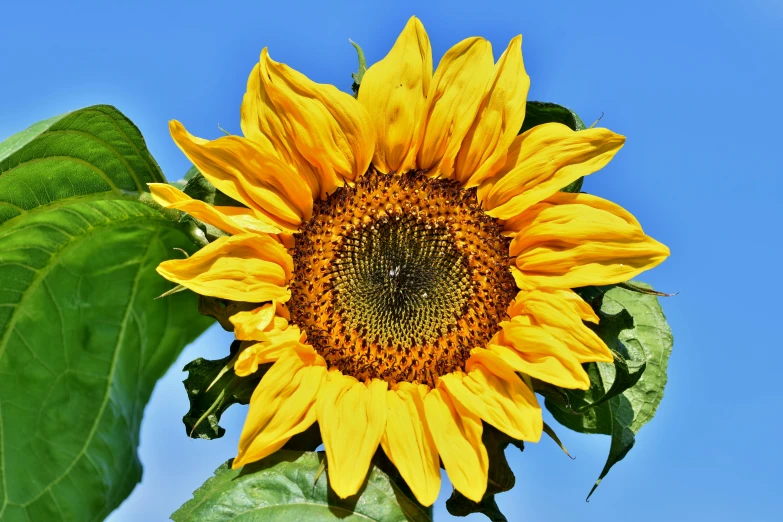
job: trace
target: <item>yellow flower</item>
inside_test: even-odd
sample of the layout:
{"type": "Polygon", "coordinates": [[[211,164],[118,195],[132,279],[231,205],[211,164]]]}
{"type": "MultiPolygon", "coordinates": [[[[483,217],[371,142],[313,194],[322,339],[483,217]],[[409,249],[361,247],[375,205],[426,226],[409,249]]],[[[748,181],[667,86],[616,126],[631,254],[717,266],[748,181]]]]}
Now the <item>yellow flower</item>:
{"type": "Polygon", "coordinates": [[[227,232],[188,259],[163,262],[159,274],[200,294],[260,305],[256,310],[232,316],[236,337],[244,342],[234,370],[242,376],[255,372],[260,364],[274,362],[253,393],[234,468],[263,458],[318,421],[326,452],[330,485],[341,498],[355,494],[360,488],[379,444],[423,505],[431,505],[439,494],[441,461],[456,489],[472,500],[479,501],[487,488],[488,456],[481,439],[483,421],[519,440],[538,442],[542,431],[541,409],[529,384],[533,378],[567,388],[587,389],[590,383],[581,363],[613,360],[609,348],[584,324],[599,319],[571,288],[623,282],[665,260],[669,249],[644,234],[638,221],[623,208],[593,195],[562,193],[558,189],[605,166],[624,143],[624,137],[600,127],[576,132],[558,123],[539,125],[520,135],[529,84],[521,56],[521,37],[514,38],[495,64],[489,41],[469,37],[446,52],[433,76],[430,43],[420,20],[411,18],[388,55],[365,72],[357,99],[329,85],[318,84],[270,58],[265,48],[250,76],[241,109],[242,136],[228,136],[209,141],[192,136],[175,120],[170,126],[173,139],[209,181],[246,207],[213,207],[167,185],[151,184],[152,196],[164,206],[180,209],[227,232]]]}

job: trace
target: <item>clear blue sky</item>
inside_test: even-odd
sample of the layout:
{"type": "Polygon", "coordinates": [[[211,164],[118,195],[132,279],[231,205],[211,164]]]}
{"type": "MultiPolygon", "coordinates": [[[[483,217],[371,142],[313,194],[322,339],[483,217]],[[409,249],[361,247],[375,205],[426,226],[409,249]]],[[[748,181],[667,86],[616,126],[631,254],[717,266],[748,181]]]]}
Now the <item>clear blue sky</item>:
{"type": "MultiPolygon", "coordinates": [[[[363,45],[370,63],[382,58],[411,14],[419,15],[429,32],[436,61],[451,45],[468,36],[481,35],[491,40],[498,54],[515,34],[523,33],[525,62],[531,78],[530,99],[560,102],[576,110],[588,124],[604,113],[602,124],[629,137],[625,147],[608,168],[587,180],[584,189],[620,203],[638,217],[649,234],[671,246],[672,258],[642,278],[661,290],[681,292],[664,305],[676,338],[667,391],[656,419],[641,431],[635,448],[607,477],[589,504],[583,499],[604,463],[609,438],[558,431],[577,460],[571,461],[546,439],[521,454],[510,452],[518,487],[498,500],[512,521],[662,520],[779,521],[781,485],[780,414],[780,306],[781,231],[780,100],[783,81],[783,4],[776,0],[612,2],[451,1],[443,7],[416,2],[263,2],[259,1],[77,2],[3,2],[0,97],[0,139],[50,116],[97,103],[114,104],[137,123],[168,178],[177,180],[189,166],[168,136],[167,119],[178,118],[197,136],[219,137],[218,123],[230,132],[239,133],[238,111],[247,76],[263,46],[269,46],[271,55],[318,80],[349,90],[356,59],[349,37],[363,45]]],[[[111,518],[112,522],[165,520],[219,464],[234,454],[244,411],[237,406],[223,419],[228,435],[216,442],[187,440],[180,419],[187,407],[180,368],[193,357],[221,357],[231,338],[215,328],[190,346],[155,390],[142,427],[140,456],[145,468],[143,482],[111,518]]],[[[435,507],[437,520],[448,520],[443,503],[447,492],[435,507]]]]}

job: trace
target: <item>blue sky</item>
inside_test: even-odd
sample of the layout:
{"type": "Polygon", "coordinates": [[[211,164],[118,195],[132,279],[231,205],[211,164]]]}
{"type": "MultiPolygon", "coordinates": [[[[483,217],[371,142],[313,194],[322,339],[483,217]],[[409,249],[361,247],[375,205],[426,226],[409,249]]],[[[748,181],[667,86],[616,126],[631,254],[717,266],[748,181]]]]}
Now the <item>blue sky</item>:
{"type": "MultiPolygon", "coordinates": [[[[0,139],[50,116],[97,103],[114,104],[137,123],[169,180],[179,178],[189,166],[168,136],[166,120],[178,118],[196,135],[211,138],[221,135],[217,125],[238,134],[238,111],[247,76],[262,49],[315,79],[349,90],[356,59],[348,37],[362,44],[371,63],[384,55],[411,14],[419,15],[429,32],[436,61],[454,43],[473,34],[489,38],[498,55],[514,35],[522,33],[526,66],[531,79],[530,99],[559,102],[576,110],[588,124],[604,113],[601,124],[629,137],[626,145],[610,166],[587,180],[585,190],[618,202],[638,216],[648,233],[672,247],[672,258],[642,278],[661,290],[681,292],[663,303],[676,338],[666,395],[656,418],[640,432],[635,449],[608,475],[589,504],[583,501],[605,460],[609,438],[558,431],[576,459],[571,462],[549,440],[510,455],[518,486],[498,499],[511,521],[664,520],[765,521],[778,519],[781,470],[778,360],[781,348],[777,272],[781,264],[780,162],[780,101],[783,7],[775,0],[720,2],[486,2],[356,2],[336,5],[320,2],[152,2],[5,2],[1,7],[4,43],[0,49],[0,139]]],[[[187,408],[180,367],[195,357],[220,358],[231,336],[214,328],[188,348],[156,388],[142,427],[140,455],[145,468],[143,483],[111,517],[112,522],[165,520],[218,465],[233,455],[245,411],[237,406],[224,417],[227,436],[212,442],[187,440],[180,419],[187,408]]],[[[436,520],[447,520],[443,493],[436,507],[436,520]]]]}

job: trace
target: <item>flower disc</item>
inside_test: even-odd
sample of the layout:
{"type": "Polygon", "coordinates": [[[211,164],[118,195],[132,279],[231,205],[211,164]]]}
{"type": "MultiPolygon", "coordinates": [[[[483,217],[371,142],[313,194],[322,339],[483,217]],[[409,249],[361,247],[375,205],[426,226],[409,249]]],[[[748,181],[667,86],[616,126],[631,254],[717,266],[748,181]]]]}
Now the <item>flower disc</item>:
{"type": "Polygon", "coordinates": [[[472,348],[485,345],[495,332],[517,290],[508,267],[508,240],[501,234],[502,228],[476,205],[475,191],[465,191],[454,181],[430,179],[418,172],[400,176],[370,173],[354,187],[343,187],[315,206],[312,219],[301,228],[294,254],[295,271],[291,284],[292,298],[289,306],[293,321],[306,331],[308,340],[330,365],[361,380],[380,378],[392,383],[402,381],[434,384],[437,377],[463,368],[472,348]]]}

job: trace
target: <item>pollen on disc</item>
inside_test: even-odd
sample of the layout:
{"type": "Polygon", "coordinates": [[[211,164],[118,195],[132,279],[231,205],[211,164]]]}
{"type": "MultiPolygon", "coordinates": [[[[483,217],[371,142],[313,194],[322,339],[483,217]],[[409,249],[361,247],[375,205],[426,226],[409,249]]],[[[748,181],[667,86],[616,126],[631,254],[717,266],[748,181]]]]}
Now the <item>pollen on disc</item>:
{"type": "Polygon", "coordinates": [[[437,377],[463,368],[472,348],[485,346],[497,330],[517,289],[509,269],[508,244],[497,221],[485,215],[476,202],[475,191],[464,191],[457,182],[431,179],[420,173],[389,175],[370,172],[353,187],[343,187],[315,206],[312,218],[302,226],[294,251],[295,272],[291,284],[292,298],[289,305],[293,321],[307,332],[307,339],[330,365],[361,380],[380,378],[392,383],[403,381],[435,385],[437,377]]]}

